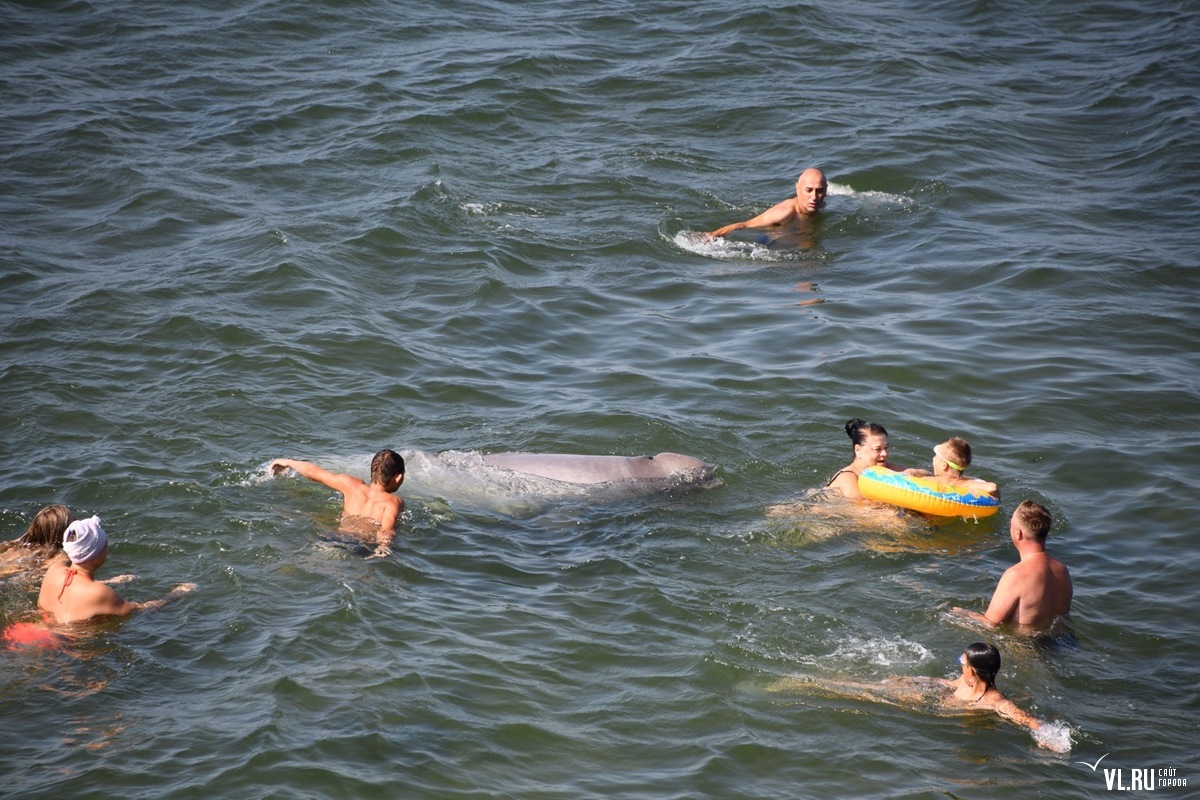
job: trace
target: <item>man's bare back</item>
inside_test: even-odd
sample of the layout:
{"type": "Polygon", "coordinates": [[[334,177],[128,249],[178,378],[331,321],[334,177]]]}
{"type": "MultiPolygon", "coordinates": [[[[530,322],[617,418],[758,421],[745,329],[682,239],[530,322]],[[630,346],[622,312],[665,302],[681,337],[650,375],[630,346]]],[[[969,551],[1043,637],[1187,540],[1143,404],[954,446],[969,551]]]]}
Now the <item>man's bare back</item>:
{"type": "Polygon", "coordinates": [[[1023,626],[1042,628],[1070,611],[1073,592],[1071,580],[1066,566],[1043,551],[1022,558],[1021,562],[1009,568],[1001,578],[985,616],[986,620],[994,625],[1013,623],[1023,626]]]}
{"type": "Polygon", "coordinates": [[[1052,518],[1045,506],[1024,500],[1015,511],[1010,522],[1010,537],[1020,556],[1020,561],[1005,571],[998,583],[985,614],[955,608],[955,612],[987,625],[1016,624],[1031,631],[1044,630],[1054,621],[1070,612],[1073,595],[1073,586],[1068,569],[1064,564],[1048,555],[1045,549],[1045,542],[1052,525],[1052,518]]]}

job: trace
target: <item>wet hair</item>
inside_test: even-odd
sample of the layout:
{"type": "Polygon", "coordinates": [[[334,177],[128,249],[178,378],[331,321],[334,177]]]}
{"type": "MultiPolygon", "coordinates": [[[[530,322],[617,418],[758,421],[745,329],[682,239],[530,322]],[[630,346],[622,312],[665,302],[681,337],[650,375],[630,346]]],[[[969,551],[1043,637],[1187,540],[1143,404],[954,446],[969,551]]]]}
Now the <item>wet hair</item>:
{"type": "Polygon", "coordinates": [[[405,464],[403,458],[393,450],[385,449],[375,454],[371,463],[371,483],[386,484],[398,477],[402,477],[405,472],[405,464]]]}
{"type": "Polygon", "coordinates": [[[43,508],[37,512],[25,533],[16,540],[16,544],[38,547],[49,548],[56,551],[62,548],[63,536],[67,528],[74,519],[66,505],[54,504],[43,508]]]}
{"type": "Polygon", "coordinates": [[[980,642],[976,642],[967,646],[964,651],[968,664],[985,683],[986,688],[995,688],[995,681],[1001,665],[1001,657],[997,648],[993,645],[980,642]]]}
{"type": "Polygon", "coordinates": [[[971,464],[972,457],[970,444],[965,440],[959,437],[953,437],[943,443],[944,452],[949,458],[948,460],[964,469],[971,464]]]}
{"type": "Polygon", "coordinates": [[[850,438],[855,446],[864,445],[868,435],[879,435],[887,437],[888,433],[882,425],[857,418],[853,418],[846,423],[845,428],[847,434],[850,438]]]}
{"type": "Polygon", "coordinates": [[[1038,503],[1027,500],[1021,503],[1014,512],[1018,523],[1026,533],[1032,536],[1036,541],[1044,543],[1047,538],[1053,524],[1053,517],[1047,508],[1038,503]]]}

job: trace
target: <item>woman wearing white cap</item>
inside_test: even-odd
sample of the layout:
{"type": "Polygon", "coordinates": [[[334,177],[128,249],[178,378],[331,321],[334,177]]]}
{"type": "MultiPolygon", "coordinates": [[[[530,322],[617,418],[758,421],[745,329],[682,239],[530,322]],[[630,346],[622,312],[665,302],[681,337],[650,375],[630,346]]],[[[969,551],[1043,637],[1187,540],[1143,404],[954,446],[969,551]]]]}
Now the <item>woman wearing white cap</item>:
{"type": "Polygon", "coordinates": [[[42,582],[38,604],[41,609],[61,624],[86,621],[99,615],[126,616],[136,611],[161,607],[172,598],[195,589],[195,584],[180,584],[163,598],[141,603],[125,601],[109,586],[95,579],[95,573],[105,563],[108,551],[107,538],[97,515],[85,520],[76,520],[67,527],[63,539],[63,549],[70,562],[55,561],[51,564],[42,582]]]}

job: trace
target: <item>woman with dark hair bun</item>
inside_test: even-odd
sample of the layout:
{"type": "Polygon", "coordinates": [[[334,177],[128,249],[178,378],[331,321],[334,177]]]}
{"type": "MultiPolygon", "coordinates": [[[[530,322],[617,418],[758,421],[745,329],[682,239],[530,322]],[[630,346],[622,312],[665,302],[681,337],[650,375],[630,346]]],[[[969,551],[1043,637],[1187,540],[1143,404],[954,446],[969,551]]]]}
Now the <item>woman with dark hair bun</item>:
{"type": "Polygon", "coordinates": [[[881,466],[897,471],[902,469],[888,461],[888,434],[884,426],[854,417],[846,423],[845,430],[852,442],[854,457],[850,464],[837,472],[826,485],[830,488],[848,499],[859,500],[865,499],[858,487],[858,478],[868,467],[881,466]]]}

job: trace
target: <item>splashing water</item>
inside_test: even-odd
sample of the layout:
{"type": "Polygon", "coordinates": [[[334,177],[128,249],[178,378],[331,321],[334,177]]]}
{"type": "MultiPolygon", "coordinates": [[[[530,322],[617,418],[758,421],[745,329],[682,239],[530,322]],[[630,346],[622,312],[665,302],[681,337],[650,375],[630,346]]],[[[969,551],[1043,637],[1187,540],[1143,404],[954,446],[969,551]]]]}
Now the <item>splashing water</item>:
{"type": "Polygon", "coordinates": [[[1066,753],[1071,750],[1072,744],[1071,729],[1069,725],[1061,721],[1056,721],[1041,724],[1038,730],[1031,732],[1032,737],[1039,746],[1057,753],[1066,753]]]}

